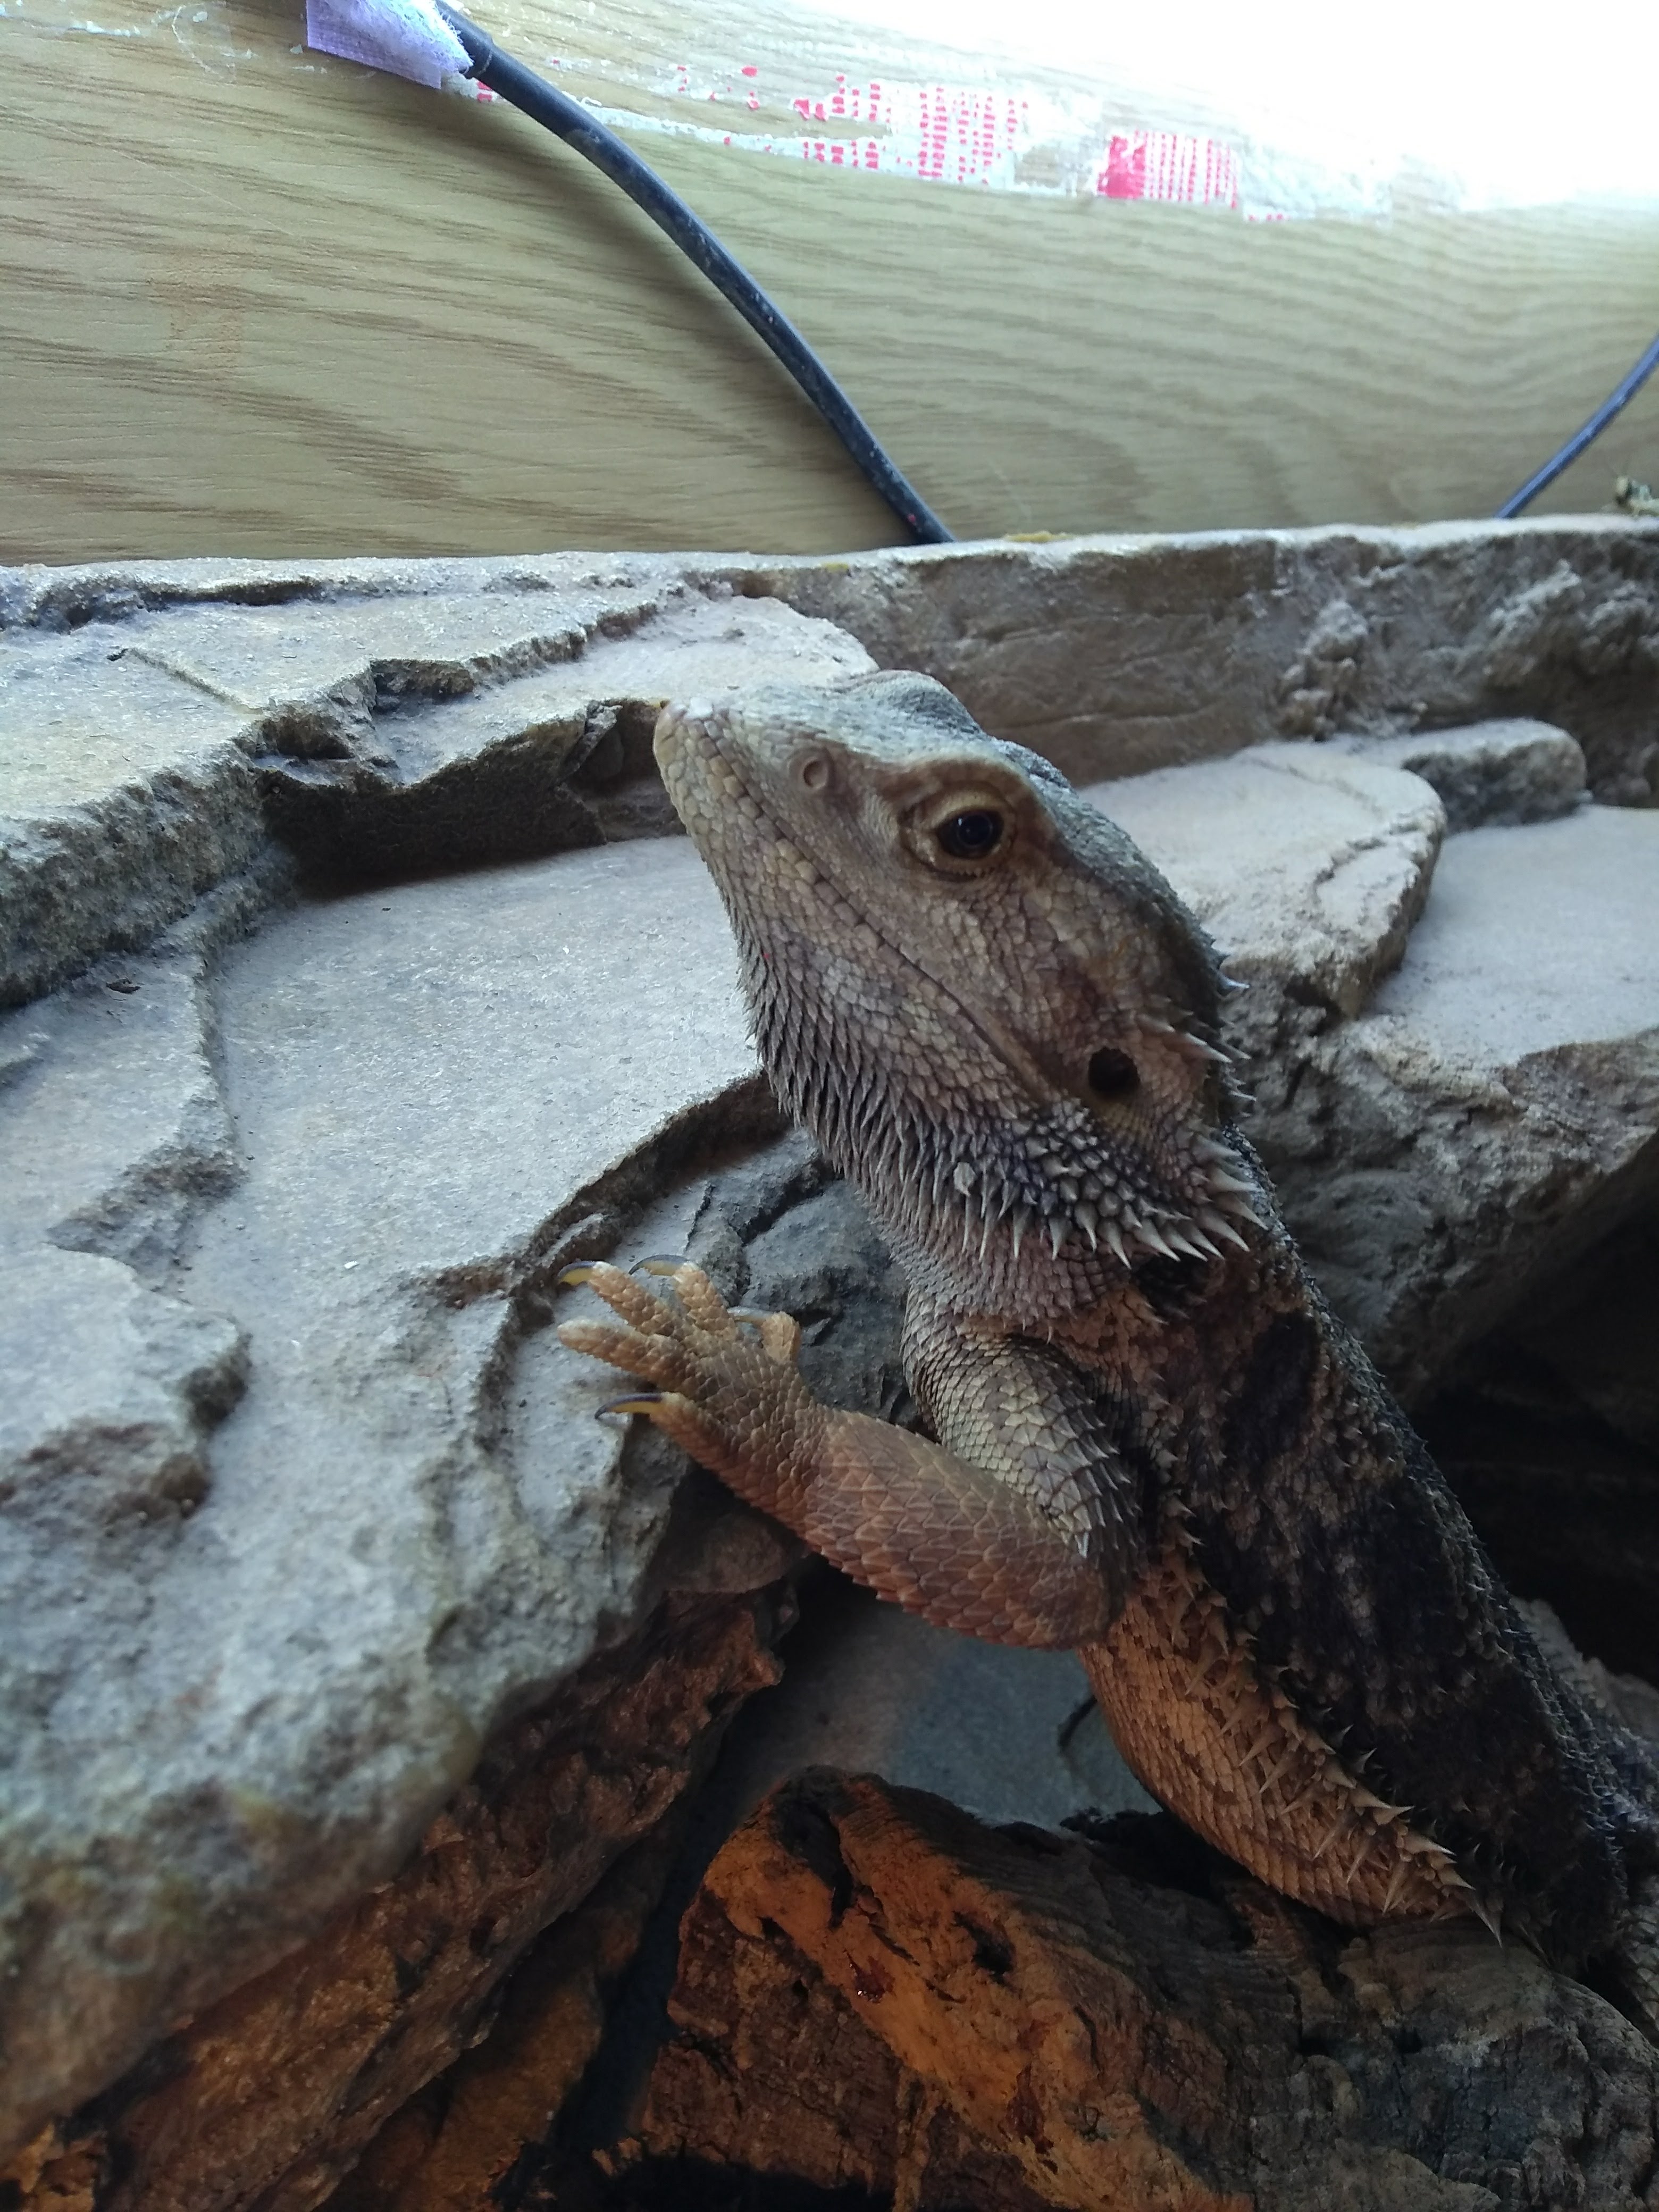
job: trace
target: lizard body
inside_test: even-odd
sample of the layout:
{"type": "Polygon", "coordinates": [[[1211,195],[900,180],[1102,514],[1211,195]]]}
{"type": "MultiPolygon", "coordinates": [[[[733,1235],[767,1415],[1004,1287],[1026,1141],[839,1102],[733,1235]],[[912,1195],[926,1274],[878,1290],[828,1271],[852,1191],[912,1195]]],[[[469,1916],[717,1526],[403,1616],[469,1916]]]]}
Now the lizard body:
{"type": "Polygon", "coordinates": [[[794,1371],[799,1334],[787,1316],[730,1314],[699,1270],[676,1266],[672,1301],[608,1266],[580,1268],[617,1319],[567,1324],[564,1340],[639,1375],[650,1388],[624,1400],[859,1579],[939,1623],[1011,1642],[1078,1647],[1118,1747],[1155,1796],[1273,1886],[1351,1924],[1474,1911],[1575,1965],[1607,1953],[1659,1850],[1651,1773],[1633,1741],[1589,1709],[1546,1662],[1419,1440],[1306,1274],[1236,1116],[1217,1021],[1225,981],[1204,934],[1133,844],[1036,757],[987,737],[940,685],[890,673],[665,711],[655,742],[665,783],[730,911],[761,1053],[779,1095],[866,1199],[908,1277],[904,1359],[932,1438],[818,1405],[794,1371]]]}

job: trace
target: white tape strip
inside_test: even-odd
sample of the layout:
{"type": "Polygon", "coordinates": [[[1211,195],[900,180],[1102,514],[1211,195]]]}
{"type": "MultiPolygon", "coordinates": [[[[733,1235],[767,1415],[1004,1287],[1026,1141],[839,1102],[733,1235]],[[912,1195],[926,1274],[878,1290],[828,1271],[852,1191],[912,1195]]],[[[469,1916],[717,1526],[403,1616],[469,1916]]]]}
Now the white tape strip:
{"type": "Polygon", "coordinates": [[[307,43],[311,48],[391,73],[437,90],[447,75],[465,71],[470,63],[458,36],[428,0],[307,0],[307,43]]]}

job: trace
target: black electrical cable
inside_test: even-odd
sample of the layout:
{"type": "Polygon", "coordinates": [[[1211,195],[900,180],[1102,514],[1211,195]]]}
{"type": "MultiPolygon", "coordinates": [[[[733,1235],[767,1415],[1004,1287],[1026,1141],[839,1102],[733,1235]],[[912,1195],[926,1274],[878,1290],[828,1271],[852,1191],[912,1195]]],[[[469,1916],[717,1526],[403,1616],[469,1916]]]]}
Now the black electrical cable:
{"type": "Polygon", "coordinates": [[[1511,519],[1517,515],[1593,441],[1641,387],[1659,364],[1659,337],[1656,338],[1641,358],[1607,399],[1557,453],[1496,510],[1495,519],[1511,519]]]}
{"type": "Polygon", "coordinates": [[[920,543],[953,543],[953,534],[922,500],[891,460],[811,347],[687,205],[617,137],[574,100],[498,49],[487,33],[440,0],[440,10],[466,50],[471,76],[561,138],[594,164],[664,230],[757,333],[838,435],[867,480],[920,543]]]}

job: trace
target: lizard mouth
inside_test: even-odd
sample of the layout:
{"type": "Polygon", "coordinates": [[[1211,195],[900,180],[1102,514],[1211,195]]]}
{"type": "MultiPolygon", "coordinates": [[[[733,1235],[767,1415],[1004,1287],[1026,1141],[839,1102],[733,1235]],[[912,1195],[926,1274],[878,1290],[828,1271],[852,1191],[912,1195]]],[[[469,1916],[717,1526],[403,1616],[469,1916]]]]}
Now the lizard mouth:
{"type": "MultiPolygon", "coordinates": [[[[654,747],[671,799],[720,888],[738,940],[757,1043],[779,1096],[889,1222],[917,1243],[1028,1271],[1037,1255],[1128,1267],[1142,1257],[1213,1259],[1260,1219],[1262,1195],[1242,1157],[1207,1128],[1137,1106],[1094,1105],[1058,1090],[1023,1044],[964,1005],[948,982],[907,951],[837,877],[831,855],[804,850],[757,786],[726,712],[697,702],[664,710],[654,747]],[[872,1036],[866,998],[878,996],[888,1027],[872,1036]],[[960,1080],[965,1061],[976,1070],[971,1085],[960,1080]]],[[[1126,1034],[1142,1029],[1199,1053],[1215,1054],[1161,1022],[1125,1016],[1126,1034]]]]}

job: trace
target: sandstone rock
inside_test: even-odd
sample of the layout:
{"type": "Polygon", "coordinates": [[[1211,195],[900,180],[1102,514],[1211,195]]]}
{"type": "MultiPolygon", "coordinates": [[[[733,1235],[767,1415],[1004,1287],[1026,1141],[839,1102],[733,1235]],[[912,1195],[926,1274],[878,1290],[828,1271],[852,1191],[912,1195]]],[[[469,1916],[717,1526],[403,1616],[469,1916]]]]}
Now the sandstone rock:
{"type": "Polygon", "coordinates": [[[632,1613],[673,1491],[672,1470],[623,1477],[617,1439],[578,1413],[567,1368],[536,1322],[540,1287],[567,1252],[604,1249],[651,1192],[693,1170],[675,1209],[696,1204],[696,1152],[771,1125],[757,1093],[720,912],[688,847],[676,840],[301,908],[186,992],[176,954],[130,963],[125,994],[97,979],[21,1014],[30,1055],[3,1097],[9,1328],[27,1333],[7,1419],[2,1722],[7,1738],[3,2141],[101,2085],[168,2024],[246,1978],[396,1864],[507,1710],[546,1693],[632,1613]],[[203,1098],[210,1036],[219,1091],[203,1098]]]}
{"type": "Polygon", "coordinates": [[[1168,769],[1085,789],[1085,795],[1122,826],[1161,867],[1224,951],[1231,974],[1251,986],[1255,1002],[1238,1017],[1267,1046],[1263,1006],[1288,995],[1352,1017],[1363,1008],[1381,975],[1397,964],[1426,897],[1444,825],[1440,802],[1419,778],[1365,758],[1303,744],[1261,745],[1202,767],[1168,769]]]}
{"type": "Polygon", "coordinates": [[[630,759],[617,738],[584,793],[569,786],[637,702],[636,726],[675,685],[714,688],[769,675],[826,678],[869,665],[854,641],[771,603],[735,602],[723,583],[700,595],[663,563],[605,568],[569,556],[531,572],[501,564],[481,576],[422,578],[366,597],[349,570],[310,605],[250,581],[247,604],[150,607],[141,592],[98,598],[99,616],[65,636],[41,622],[58,602],[34,598],[0,641],[0,1005],[18,1003],[64,979],[107,948],[142,946],[212,886],[251,865],[276,831],[310,866],[375,872],[512,858],[602,841],[607,823],[604,787],[641,775],[637,726],[630,759]]]}
{"type": "Polygon", "coordinates": [[[391,868],[516,856],[604,835],[607,807],[568,785],[613,730],[640,740],[627,708],[658,696],[688,651],[709,656],[696,681],[741,679],[744,651],[805,676],[861,664],[846,638],[779,628],[777,600],[849,629],[881,665],[921,665],[946,679],[989,727],[1036,746],[1081,782],[1231,751],[1276,735],[1347,730],[1382,738],[1499,714],[1542,714],[1579,739],[1599,798],[1650,805],[1659,769],[1659,531],[1624,518],[1589,523],[1288,532],[885,551],[840,561],[562,555],[528,560],[297,563],[202,561],[0,573],[0,820],[14,867],[0,910],[0,988],[12,1002],[50,987],[110,946],[137,947],[259,849],[269,822],[330,865],[391,868]]]}
{"type": "Polygon", "coordinates": [[[763,589],[853,631],[882,665],[922,667],[945,679],[986,726],[1049,756],[1078,784],[1220,755],[1273,738],[1348,732],[1382,738],[1501,716],[1534,716],[1567,730],[1583,747],[1592,792],[1605,804],[1654,805],[1659,785],[1659,528],[1588,517],[1576,520],[1070,540],[1049,544],[902,549],[833,562],[744,562],[744,589],[763,589]]]}
{"type": "Polygon", "coordinates": [[[1567,819],[1526,828],[1492,827],[1448,843],[1436,873],[1432,895],[1402,969],[1380,989],[1369,1011],[1374,1019],[1410,1022],[1475,1064],[1508,1062],[1583,1041],[1612,1041],[1626,1032],[1632,1015],[1659,1018],[1659,986],[1649,932],[1659,912],[1659,830],[1639,812],[1590,806],[1567,819]]]}
{"type": "Polygon", "coordinates": [[[562,1407],[562,1356],[534,1328],[538,1288],[567,1251],[614,1241],[628,1208],[707,1145],[764,1127],[718,908],[688,848],[678,842],[591,855],[304,908],[231,959],[196,1012],[222,1055],[216,1147],[234,1127],[241,1175],[188,1221],[155,1196],[202,1100],[203,1036],[189,1036],[176,959],[132,963],[130,994],[97,981],[25,1014],[31,1056],[6,1093],[7,1224],[21,1290],[62,1291],[78,1316],[69,1332],[31,1303],[31,1384],[9,1414],[7,1634],[8,2120],[13,2130],[95,2087],[179,2012],[213,1998],[385,1872],[467,1769],[496,1715],[550,1686],[630,1612],[672,1493],[672,1474],[623,1480],[615,1437],[562,1407]]]}
{"type": "Polygon", "coordinates": [[[785,609],[567,561],[452,590],[337,591],[325,605],[176,606],[107,592],[80,628],[25,626],[0,651],[10,997],[80,969],[81,981],[0,1025],[4,1343],[18,1380],[0,1427],[0,1662],[9,1783],[0,1837],[0,2146],[102,2085],[170,2022],[246,1978],[396,1863],[502,1716],[548,1692],[634,1615],[678,1474],[676,1464],[623,1474],[618,1440],[571,1416],[540,1289],[562,1260],[696,1205],[696,1160],[776,1126],[756,1084],[718,903],[686,847],[643,844],[541,872],[506,872],[301,904],[248,947],[236,940],[288,890],[286,851],[314,872],[553,849],[665,826],[654,774],[641,805],[652,702],[678,683],[716,686],[765,669],[826,677],[868,664],[855,643],[785,609]]]}
{"type": "Polygon", "coordinates": [[[1371,761],[1414,773],[1430,784],[1442,800],[1449,830],[1455,832],[1492,823],[1516,823],[1550,819],[1573,811],[1585,793],[1585,766],[1582,747],[1569,734],[1546,723],[1522,719],[1492,721],[1389,739],[1345,741],[1345,750],[1359,750],[1371,761]]]}
{"type": "Polygon", "coordinates": [[[54,640],[0,658],[0,1006],[15,1005],[52,987],[112,946],[142,947],[216,884],[252,863],[263,842],[252,767],[236,744],[241,718],[223,702],[194,693],[142,662],[107,668],[107,645],[54,640]]]}
{"type": "Polygon", "coordinates": [[[1022,1827],[988,1829],[934,1797],[823,1772],[781,1789],[718,1855],[686,1918],[672,2019],[637,2131],[632,2203],[684,2201],[699,2178],[862,2190],[916,2207],[999,2212],[1154,2203],[1194,2212],[1249,2204],[1263,2212],[1478,2212],[1503,2204],[1632,2206],[1652,2203],[1659,2054],[1607,2002],[1471,1923],[1348,1936],[1275,1897],[1158,1820],[1127,1815],[1085,1840],[1022,1827]]]}
{"type": "Polygon", "coordinates": [[[1358,684],[1362,658],[1370,638],[1367,623],[1346,597],[1336,596],[1320,611],[1298,656],[1280,678],[1281,702],[1278,719],[1280,728],[1292,737],[1325,737],[1343,720],[1358,684]]]}
{"type": "Polygon", "coordinates": [[[1607,1234],[1659,1169],[1659,980],[1647,947],[1659,939],[1659,819],[1646,812],[1589,807],[1559,821],[1479,830],[1447,841],[1427,905],[1401,964],[1360,1018],[1313,1041],[1293,1085],[1279,1073],[1261,1088],[1261,1141],[1297,1234],[1328,1291],[1410,1396],[1518,1302],[1528,1279],[1559,1272],[1607,1234]]]}
{"type": "Polygon", "coordinates": [[[1533,1274],[1560,1271],[1607,1231],[1659,1163],[1659,982],[1648,947],[1659,940],[1659,823],[1652,812],[1587,806],[1564,818],[1480,829],[1438,843],[1438,804],[1419,780],[1364,752],[1273,744],[1215,762],[1091,787],[1088,795],[1133,835],[1213,933],[1249,990],[1228,1011],[1229,1029],[1255,1103],[1245,1123],[1276,1183],[1286,1218],[1327,1293],[1408,1396],[1419,1396],[1462,1347],[1496,1324],[1533,1274]]]}
{"type": "Polygon", "coordinates": [[[850,632],[880,665],[923,667],[949,683],[987,726],[1043,750],[1079,783],[1222,754],[1275,737],[1340,730],[1385,738],[1504,715],[1536,715],[1568,731],[1584,748],[1592,790],[1601,801],[1648,805],[1659,795],[1659,526],[1611,517],[1393,530],[1332,529],[890,550],[839,559],[561,555],[529,559],[291,562],[210,560],[0,571],[0,659],[49,665],[48,647],[71,653],[89,683],[111,653],[161,630],[163,658],[195,671],[190,623],[226,615],[231,626],[201,674],[252,702],[232,714],[271,714],[294,745],[307,723],[346,731],[361,773],[373,775],[375,747],[323,683],[283,684],[277,642],[286,634],[313,677],[333,673],[359,702],[378,688],[362,655],[320,653],[301,638],[360,614],[368,639],[384,619],[392,689],[383,704],[422,707],[513,658],[557,651],[597,608],[600,631],[641,622],[641,642],[680,593],[738,592],[744,620],[757,600],[778,599],[850,632]],[[428,650],[436,608],[411,618],[406,602],[480,603],[495,596],[516,611],[428,650]],[[266,643],[234,632],[245,612],[264,621],[266,643]]]}

